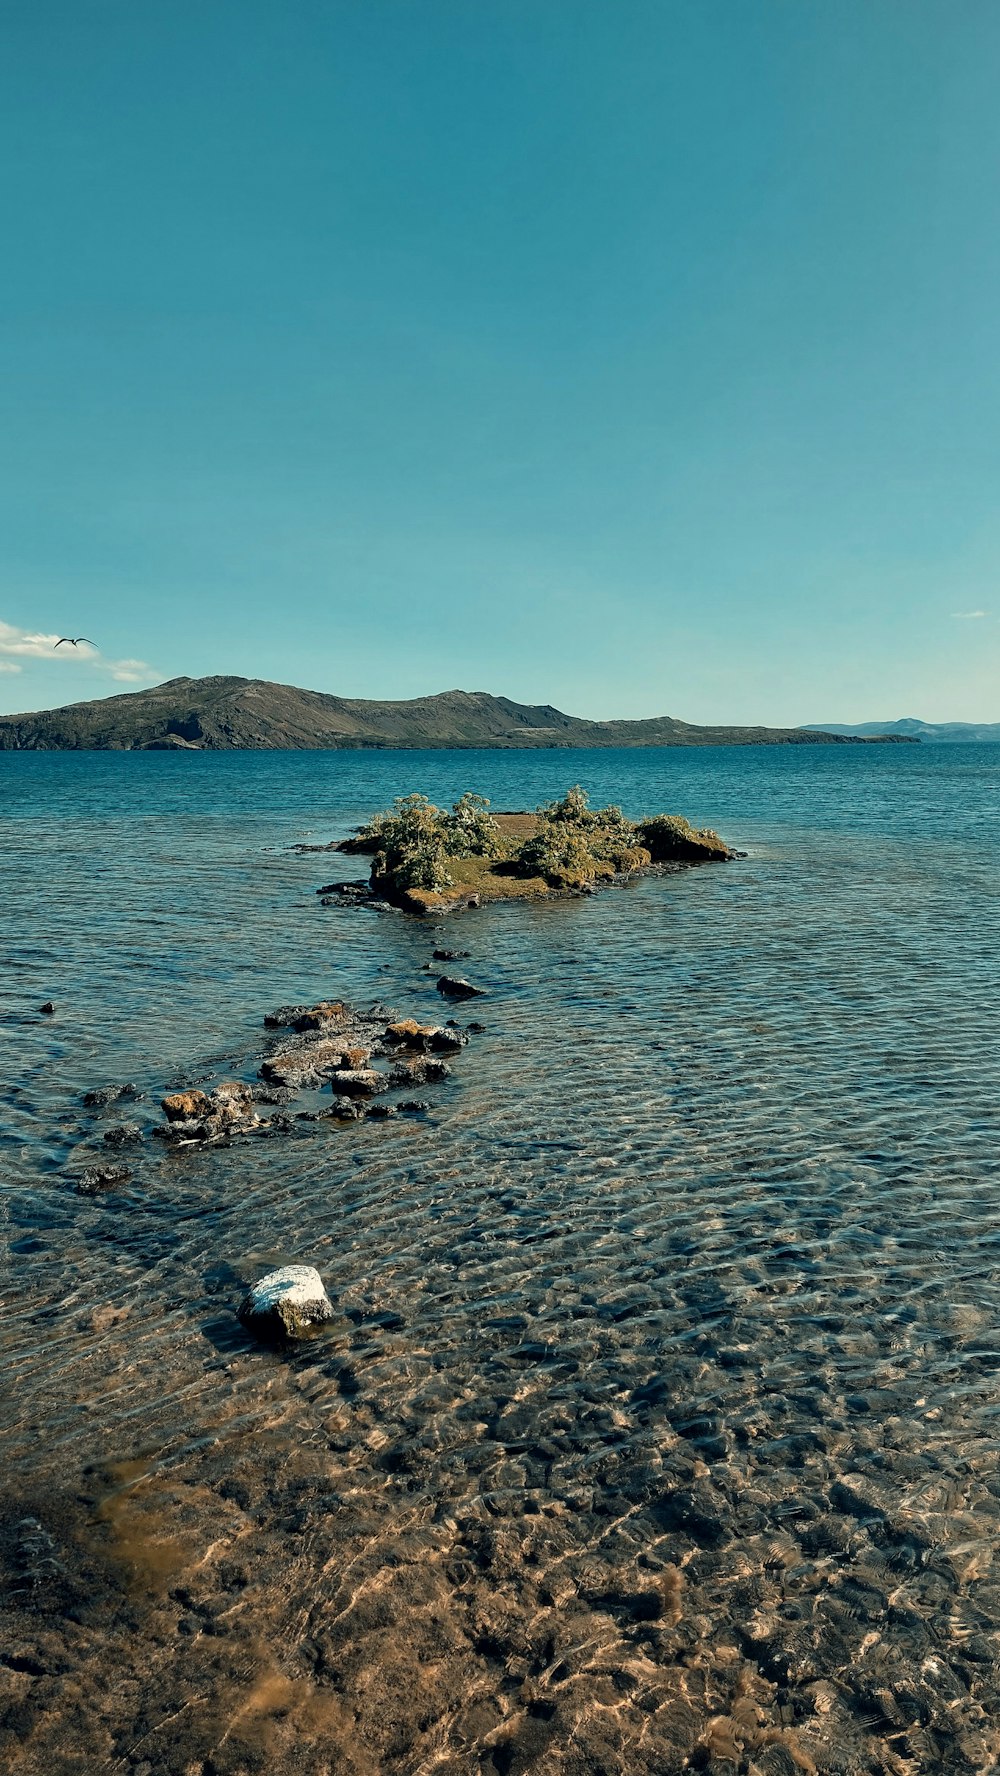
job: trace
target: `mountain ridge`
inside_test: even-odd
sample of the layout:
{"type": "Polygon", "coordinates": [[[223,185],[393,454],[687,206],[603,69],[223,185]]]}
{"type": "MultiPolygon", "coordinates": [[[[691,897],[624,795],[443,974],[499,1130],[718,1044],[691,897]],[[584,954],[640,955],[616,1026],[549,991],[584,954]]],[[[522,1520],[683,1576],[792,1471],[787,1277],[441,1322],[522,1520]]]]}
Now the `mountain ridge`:
{"type": "Polygon", "coordinates": [[[901,718],[885,723],[872,722],[857,724],[806,724],[809,732],[821,731],[849,738],[871,738],[876,735],[920,740],[939,743],[1000,742],[1000,723],[927,723],[918,718],[901,718]]]}
{"type": "Polygon", "coordinates": [[[684,745],[856,743],[862,738],[803,728],[700,726],[667,716],[633,720],[593,721],[567,714],[551,705],[524,705],[488,692],[451,691],[402,701],[355,699],[230,674],[194,679],[181,676],[153,688],[0,718],[0,750],[306,750],[514,747],[614,747],[684,745]]]}

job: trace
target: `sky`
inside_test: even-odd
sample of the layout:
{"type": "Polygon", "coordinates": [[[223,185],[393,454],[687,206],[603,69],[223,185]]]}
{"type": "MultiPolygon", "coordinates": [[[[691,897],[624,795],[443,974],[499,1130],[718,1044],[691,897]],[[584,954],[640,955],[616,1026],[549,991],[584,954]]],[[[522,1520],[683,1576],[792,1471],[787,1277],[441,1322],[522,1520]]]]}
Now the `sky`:
{"type": "Polygon", "coordinates": [[[0,710],[23,710],[134,689],[175,676],[234,673],[376,699],[479,688],[597,718],[671,714],[692,721],[1000,720],[1000,9],[995,0],[169,0],[5,0],[0,38],[0,710]]]}

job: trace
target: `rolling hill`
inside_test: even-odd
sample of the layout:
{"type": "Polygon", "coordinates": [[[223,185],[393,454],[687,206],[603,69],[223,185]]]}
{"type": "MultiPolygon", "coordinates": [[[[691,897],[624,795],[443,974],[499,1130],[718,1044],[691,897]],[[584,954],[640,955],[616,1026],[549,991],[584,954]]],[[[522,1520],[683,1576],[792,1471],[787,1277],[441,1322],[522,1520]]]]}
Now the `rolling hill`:
{"type": "Polygon", "coordinates": [[[527,706],[484,692],[452,691],[402,702],[347,699],[256,679],[220,676],[197,679],[181,677],[153,688],[37,712],[0,717],[0,750],[176,750],[289,749],[700,746],[726,744],[782,744],[849,743],[848,737],[803,729],[698,726],[667,716],[643,720],[595,721],[570,716],[551,706],[527,706]]]}

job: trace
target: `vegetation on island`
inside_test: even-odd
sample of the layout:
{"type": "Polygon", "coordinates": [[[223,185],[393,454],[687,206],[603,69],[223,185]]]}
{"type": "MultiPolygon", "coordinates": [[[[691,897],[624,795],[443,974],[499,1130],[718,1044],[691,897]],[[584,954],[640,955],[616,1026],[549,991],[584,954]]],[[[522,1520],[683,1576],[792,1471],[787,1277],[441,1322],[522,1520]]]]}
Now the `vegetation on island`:
{"type": "Polygon", "coordinates": [[[532,813],[491,813],[488,799],[468,791],[448,810],[439,808],[419,792],[397,798],[392,809],[376,815],[341,849],[373,854],[371,882],[377,893],[414,911],[432,911],[469,901],[539,897],[553,891],[577,891],[666,861],[722,861],[732,854],[713,830],[696,831],[683,817],[660,814],[633,823],[617,805],[592,809],[586,791],[575,785],[560,799],[543,805],[532,813]]]}

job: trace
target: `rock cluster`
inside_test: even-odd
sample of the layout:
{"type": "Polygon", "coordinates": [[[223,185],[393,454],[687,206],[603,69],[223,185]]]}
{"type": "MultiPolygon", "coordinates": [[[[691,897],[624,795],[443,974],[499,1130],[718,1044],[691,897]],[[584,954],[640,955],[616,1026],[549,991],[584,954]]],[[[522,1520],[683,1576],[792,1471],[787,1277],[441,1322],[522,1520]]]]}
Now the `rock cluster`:
{"type": "Polygon", "coordinates": [[[163,1133],[172,1139],[206,1141],[240,1130],[251,1128],[260,1120],[254,1108],[253,1087],[242,1081],[229,1081],[221,1084],[209,1093],[200,1090],[178,1091],[165,1097],[161,1106],[167,1119],[167,1126],[163,1133]]]}
{"type": "MultiPolygon", "coordinates": [[[[314,1121],[325,1115],[340,1121],[358,1120],[371,1104],[370,1114],[393,1114],[396,1108],[414,1113],[427,1109],[423,1101],[410,1098],[397,1106],[376,1107],[373,1101],[389,1092],[442,1081],[451,1071],[443,1056],[457,1052],[468,1042],[468,1035],[456,1027],[395,1018],[378,1006],[364,1014],[340,1001],[324,1000],[312,1005],[285,1005],[264,1017],[265,1027],[282,1033],[260,1065],[257,1084],[228,1080],[209,1091],[198,1088],[171,1093],[161,1100],[167,1123],[155,1131],[161,1138],[179,1142],[208,1142],[238,1134],[264,1135],[290,1132],[298,1121],[314,1121]],[[329,1089],[334,1099],[329,1112],[300,1111],[296,1117],[283,1113],[300,1091],[329,1089]],[[259,1105],[281,1106],[278,1114],[267,1119],[260,1117],[259,1105]]],[[[122,1124],[111,1143],[128,1144],[130,1125],[122,1124]]]]}

